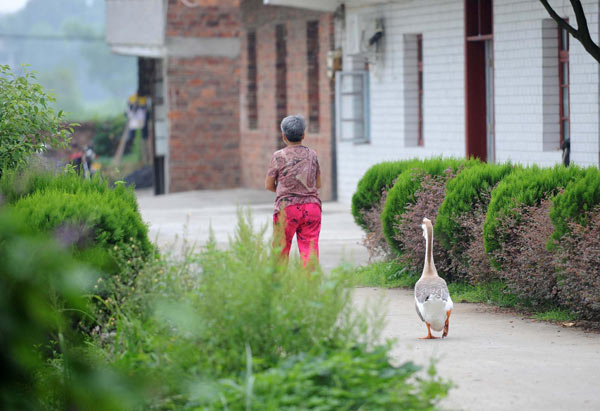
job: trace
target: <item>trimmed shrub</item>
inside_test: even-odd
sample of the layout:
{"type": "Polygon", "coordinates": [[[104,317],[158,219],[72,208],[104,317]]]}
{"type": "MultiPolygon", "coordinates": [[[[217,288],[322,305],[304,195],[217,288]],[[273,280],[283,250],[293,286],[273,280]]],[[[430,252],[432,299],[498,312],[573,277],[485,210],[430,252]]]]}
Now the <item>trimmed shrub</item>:
{"type": "Polygon", "coordinates": [[[586,213],[578,220],[586,222],[584,224],[574,221],[569,223],[567,229],[558,246],[555,259],[558,275],[559,300],[565,306],[585,320],[600,321],[600,206],[596,206],[593,210],[586,213]]]}
{"type": "Polygon", "coordinates": [[[489,281],[495,278],[487,255],[484,250],[482,237],[483,225],[492,190],[498,182],[513,170],[512,165],[508,164],[499,165],[486,163],[481,163],[462,171],[457,177],[450,180],[446,186],[445,197],[435,221],[435,233],[439,244],[447,250],[447,266],[449,277],[455,280],[467,280],[477,283],[489,281]]]}
{"type": "Polygon", "coordinates": [[[568,184],[562,193],[557,194],[553,201],[553,207],[550,216],[555,227],[555,231],[552,237],[555,241],[559,240],[568,231],[571,221],[584,226],[589,224],[590,211],[600,203],[600,171],[596,168],[588,168],[583,171],[583,177],[568,184]]]}
{"type": "Polygon", "coordinates": [[[462,242],[453,242],[447,252],[448,259],[447,263],[450,276],[454,281],[459,280],[465,280],[474,285],[487,284],[499,278],[497,271],[491,263],[488,255],[485,251],[482,235],[485,218],[488,204],[491,193],[484,190],[480,195],[481,202],[475,202],[471,211],[462,213],[454,217],[454,221],[457,225],[456,235],[464,237],[462,242]]]}
{"type": "Polygon", "coordinates": [[[441,176],[448,167],[455,172],[461,167],[469,167],[480,162],[476,160],[432,158],[424,161],[416,162],[413,168],[407,169],[399,176],[394,185],[388,192],[385,206],[381,218],[383,227],[383,231],[390,246],[398,253],[402,253],[402,245],[395,239],[400,233],[396,230],[395,225],[404,212],[407,205],[415,202],[415,193],[419,188],[421,183],[421,179],[424,174],[415,173],[415,169],[422,170],[425,174],[441,176]]]}
{"type": "Polygon", "coordinates": [[[503,239],[498,248],[491,254],[498,265],[498,272],[501,279],[505,280],[508,289],[517,296],[525,299],[535,305],[549,306],[547,305],[557,304],[557,281],[553,253],[545,247],[554,230],[549,214],[551,205],[551,199],[542,198],[540,204],[528,205],[523,205],[502,215],[496,230],[503,239]]]}
{"type": "Polygon", "coordinates": [[[120,185],[113,189],[109,187],[107,182],[98,177],[89,180],[85,180],[73,173],[58,173],[32,168],[19,172],[11,171],[0,178],[0,192],[4,201],[15,213],[24,219],[30,228],[37,231],[51,233],[64,244],[71,247],[76,257],[105,272],[116,272],[118,263],[125,262],[120,260],[122,250],[136,248],[135,254],[145,260],[154,250],[148,238],[147,228],[139,215],[137,201],[133,190],[120,185]]]}
{"type": "Polygon", "coordinates": [[[369,228],[368,223],[365,217],[368,212],[379,204],[383,192],[388,190],[394,183],[397,177],[404,171],[422,162],[413,158],[412,160],[407,160],[379,163],[371,167],[358,182],[357,188],[352,198],[352,213],[356,223],[368,232],[369,228]]]}
{"type": "Polygon", "coordinates": [[[387,192],[384,190],[377,204],[363,213],[363,218],[366,224],[365,235],[362,242],[369,252],[369,258],[370,262],[374,258],[381,257],[385,260],[392,260],[395,254],[390,247],[384,235],[381,219],[381,214],[385,206],[385,202],[387,197],[387,192]]]}
{"type": "Polygon", "coordinates": [[[573,166],[566,168],[562,166],[558,166],[551,168],[542,168],[533,166],[529,168],[516,170],[502,180],[493,191],[486,217],[483,230],[485,248],[486,252],[491,253],[500,248],[501,244],[505,239],[498,230],[500,221],[506,214],[515,213],[520,206],[538,206],[544,198],[552,198],[561,188],[565,188],[567,184],[582,176],[583,170],[573,166]]]}
{"type": "Polygon", "coordinates": [[[446,188],[444,201],[440,207],[435,224],[436,236],[443,246],[450,249],[461,243],[469,243],[469,237],[464,235],[463,229],[457,220],[458,216],[467,213],[471,213],[474,208],[481,205],[486,209],[489,203],[491,191],[499,181],[512,172],[513,168],[511,164],[500,165],[485,163],[481,163],[464,170],[455,178],[449,181],[446,188]]]}
{"type": "MultiPolygon", "coordinates": [[[[84,179],[72,172],[53,172],[33,167],[17,171],[11,171],[2,176],[0,180],[0,191],[6,204],[13,204],[22,198],[30,195],[36,192],[42,192],[48,190],[53,190],[75,195],[91,193],[98,193],[105,194],[115,191],[107,183],[107,182],[98,176],[88,180],[84,179]]],[[[124,191],[120,191],[122,199],[128,203],[130,208],[138,211],[137,199],[133,190],[128,190],[124,191]]]]}
{"type": "Polygon", "coordinates": [[[47,188],[22,198],[14,203],[10,208],[34,230],[42,232],[53,233],[60,238],[70,237],[65,239],[66,244],[75,245],[79,248],[85,248],[89,246],[98,245],[107,250],[133,242],[139,244],[145,257],[152,253],[152,246],[148,239],[147,228],[136,209],[131,207],[133,192],[121,185],[113,190],[107,188],[106,192],[84,190],[74,193],[55,188],[47,188]]]}
{"type": "MultiPolygon", "coordinates": [[[[442,176],[430,175],[418,170],[414,176],[422,182],[415,195],[415,202],[407,205],[405,210],[394,227],[397,232],[395,239],[404,252],[399,256],[399,260],[411,274],[417,274],[422,271],[425,260],[425,241],[421,227],[423,218],[426,217],[435,223],[438,209],[444,198],[444,194],[447,181],[456,175],[448,168],[442,176]]],[[[437,267],[447,278],[447,254],[445,248],[435,246],[434,240],[433,255],[437,267]]]]}

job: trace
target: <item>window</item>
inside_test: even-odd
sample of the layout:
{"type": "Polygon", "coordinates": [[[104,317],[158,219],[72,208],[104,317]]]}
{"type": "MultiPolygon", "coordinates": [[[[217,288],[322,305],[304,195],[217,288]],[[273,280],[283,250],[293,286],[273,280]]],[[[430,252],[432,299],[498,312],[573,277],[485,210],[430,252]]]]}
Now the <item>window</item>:
{"type": "Polygon", "coordinates": [[[246,94],[247,102],[247,115],[248,129],[257,129],[258,123],[257,89],[257,69],[256,46],[256,33],[252,31],[247,33],[247,96],[246,94]]]}
{"type": "Polygon", "coordinates": [[[310,132],[319,133],[319,68],[319,21],[309,21],[307,24],[307,56],[308,78],[308,94],[309,122],[308,127],[310,132]]]}
{"type": "MultiPolygon", "coordinates": [[[[275,34],[276,76],[276,93],[275,97],[276,109],[276,130],[279,131],[281,122],[287,114],[287,68],[286,59],[287,55],[286,42],[286,26],[283,24],[278,24],[275,28],[275,34]]],[[[278,148],[283,148],[285,145],[280,136],[277,132],[277,140],[278,148]]]]}
{"type": "Polygon", "coordinates": [[[336,129],[337,139],[342,142],[368,143],[370,130],[369,127],[369,76],[367,71],[342,71],[336,73],[336,86],[335,90],[336,96],[336,129]]]}
{"type": "Polygon", "coordinates": [[[423,63],[422,40],[422,33],[417,36],[417,61],[418,83],[418,146],[424,146],[423,133],[423,92],[423,63]]]}
{"type": "Polygon", "coordinates": [[[564,141],[569,139],[570,131],[569,77],[569,35],[567,30],[559,27],[558,43],[559,47],[559,71],[559,96],[560,118],[560,143],[562,147],[564,141]]]}

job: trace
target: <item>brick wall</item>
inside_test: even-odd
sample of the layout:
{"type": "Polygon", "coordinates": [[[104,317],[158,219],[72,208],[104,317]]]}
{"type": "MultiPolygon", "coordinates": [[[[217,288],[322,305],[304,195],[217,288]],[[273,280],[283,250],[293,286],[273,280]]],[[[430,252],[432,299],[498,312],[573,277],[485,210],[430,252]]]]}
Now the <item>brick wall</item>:
{"type": "MultiPolygon", "coordinates": [[[[279,117],[277,113],[276,27],[279,23],[285,25],[286,68],[285,95],[288,114],[302,114],[308,121],[309,117],[308,73],[307,56],[307,21],[318,21],[319,62],[318,71],[319,125],[318,132],[311,132],[307,129],[305,144],[317,151],[321,167],[323,186],[320,193],[322,199],[327,200],[332,198],[331,139],[331,97],[332,87],[327,74],[326,60],[333,38],[333,22],[330,14],[313,12],[305,10],[273,6],[264,6],[262,0],[246,0],[241,3],[241,78],[239,103],[240,107],[242,183],[244,187],[262,188],[271,155],[277,148],[282,135],[278,126],[279,117]],[[246,73],[248,61],[246,40],[249,32],[256,32],[258,125],[256,129],[250,129],[248,121],[247,77],[246,73]]],[[[281,108],[281,93],[279,104],[281,108]]],[[[280,81],[280,86],[285,83],[280,81]]]]}
{"type": "MultiPolygon", "coordinates": [[[[169,191],[173,192],[197,189],[214,189],[238,187],[241,182],[241,173],[239,143],[239,92],[240,74],[239,57],[190,56],[186,57],[167,57],[167,67],[169,138],[169,191]]],[[[213,38],[224,37],[239,37],[239,0],[198,0],[199,7],[189,8],[179,1],[169,0],[167,26],[167,36],[172,37],[213,38]]]]}

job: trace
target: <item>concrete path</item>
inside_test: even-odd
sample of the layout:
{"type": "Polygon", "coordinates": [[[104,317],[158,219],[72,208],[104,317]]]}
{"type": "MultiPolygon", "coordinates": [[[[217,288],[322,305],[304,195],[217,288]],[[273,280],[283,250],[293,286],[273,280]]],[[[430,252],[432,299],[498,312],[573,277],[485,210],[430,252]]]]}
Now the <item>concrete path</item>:
{"type": "MultiPolygon", "coordinates": [[[[219,245],[225,246],[229,238],[234,232],[237,218],[236,213],[239,207],[250,208],[256,228],[268,225],[268,236],[272,233],[272,219],[274,194],[265,190],[234,189],[232,190],[211,190],[186,192],[154,197],[150,190],[138,190],[138,201],[143,219],[150,224],[150,238],[157,241],[161,248],[170,246],[176,239],[181,240],[183,234],[190,241],[202,244],[207,240],[211,226],[219,245]]],[[[349,211],[348,206],[333,202],[324,202],[323,207],[323,216],[320,242],[321,264],[327,271],[345,261],[360,265],[368,262],[368,254],[365,248],[361,246],[362,232],[355,224],[349,211]]],[[[297,255],[297,247],[295,240],[292,249],[297,255]]]]}
{"type": "MultiPolygon", "coordinates": [[[[443,404],[445,409],[471,410],[600,410],[600,335],[522,318],[514,315],[497,313],[491,308],[478,304],[455,304],[448,339],[424,341],[417,338],[426,334],[425,326],[419,321],[415,312],[412,292],[404,290],[382,290],[371,288],[357,288],[354,293],[354,304],[360,309],[367,304],[383,304],[387,322],[383,337],[398,340],[392,353],[394,360],[401,362],[410,360],[426,366],[432,358],[438,359],[437,366],[440,376],[451,379],[457,386],[443,404]]],[[[150,224],[151,237],[156,239],[162,248],[167,247],[187,229],[186,237],[201,244],[208,238],[209,225],[213,228],[218,244],[225,245],[235,226],[237,205],[250,206],[256,225],[271,224],[273,194],[264,191],[238,189],[221,191],[198,191],[155,197],[148,191],[138,191],[140,209],[144,220],[150,224]]],[[[360,244],[362,232],[353,222],[348,206],[337,203],[324,203],[322,231],[320,241],[321,261],[324,268],[329,270],[345,260],[357,264],[366,264],[369,256],[360,244]]]]}

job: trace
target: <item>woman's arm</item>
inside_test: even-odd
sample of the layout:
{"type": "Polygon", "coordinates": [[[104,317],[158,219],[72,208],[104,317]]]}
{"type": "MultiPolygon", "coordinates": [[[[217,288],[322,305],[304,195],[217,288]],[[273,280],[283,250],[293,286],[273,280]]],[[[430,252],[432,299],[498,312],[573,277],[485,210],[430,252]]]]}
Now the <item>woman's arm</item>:
{"type": "Polygon", "coordinates": [[[322,185],[321,181],[321,177],[320,172],[317,174],[316,181],[316,185],[317,189],[320,189],[322,185]]]}
{"type": "Polygon", "coordinates": [[[276,192],[276,181],[274,177],[267,175],[266,179],[265,180],[265,188],[270,191],[275,192],[276,192]]]}

